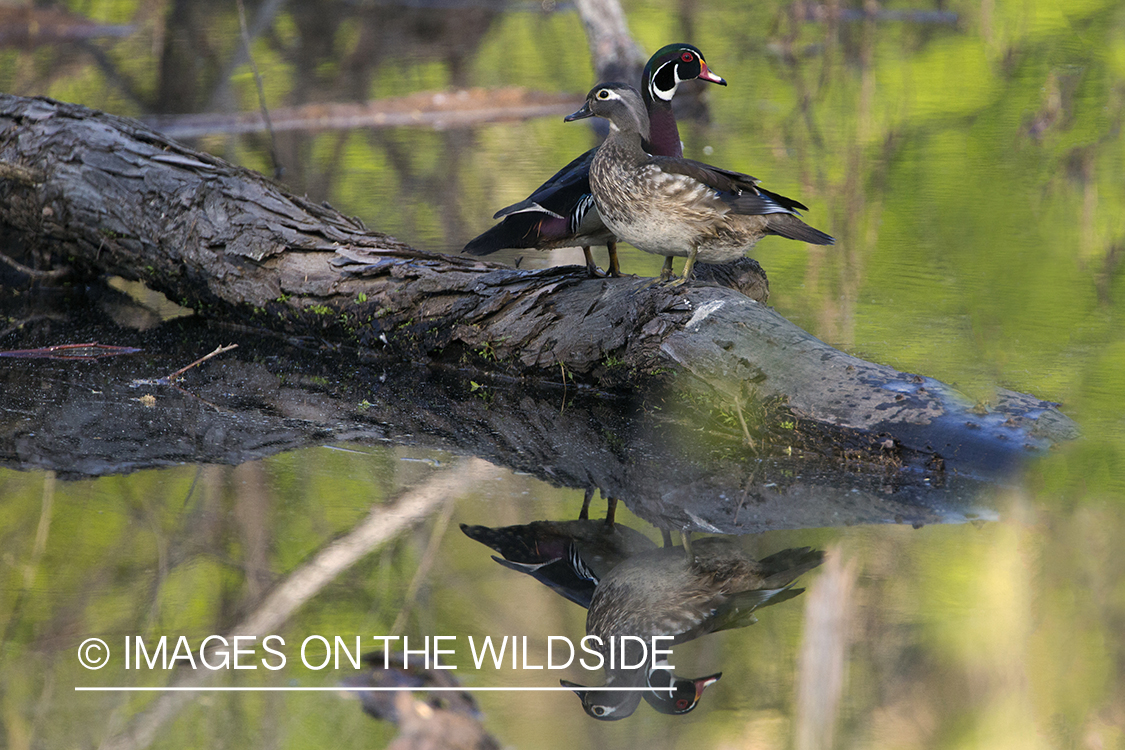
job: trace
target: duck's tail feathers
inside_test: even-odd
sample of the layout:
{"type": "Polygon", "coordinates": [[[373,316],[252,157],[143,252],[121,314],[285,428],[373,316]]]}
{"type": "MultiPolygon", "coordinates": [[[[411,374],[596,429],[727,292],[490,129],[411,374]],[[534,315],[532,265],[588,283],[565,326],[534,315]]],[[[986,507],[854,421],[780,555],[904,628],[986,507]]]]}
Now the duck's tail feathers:
{"type": "Polygon", "coordinates": [[[468,242],[463,249],[464,253],[477,256],[487,255],[505,248],[520,247],[509,222],[501,222],[468,242]]]}
{"type": "Polygon", "coordinates": [[[755,186],[755,190],[778,205],[789,211],[794,212],[808,210],[808,207],[798,201],[760,187],[755,186]]]}
{"type": "Polygon", "coordinates": [[[762,559],[758,562],[762,569],[762,575],[765,576],[764,587],[769,589],[778,588],[789,585],[801,575],[819,566],[823,562],[824,556],[823,551],[805,547],[786,549],[762,559]]]}
{"type": "Polygon", "coordinates": [[[767,225],[767,233],[776,235],[795,240],[817,245],[835,245],[835,239],[831,236],[810,226],[791,214],[769,214],[767,225]]]}

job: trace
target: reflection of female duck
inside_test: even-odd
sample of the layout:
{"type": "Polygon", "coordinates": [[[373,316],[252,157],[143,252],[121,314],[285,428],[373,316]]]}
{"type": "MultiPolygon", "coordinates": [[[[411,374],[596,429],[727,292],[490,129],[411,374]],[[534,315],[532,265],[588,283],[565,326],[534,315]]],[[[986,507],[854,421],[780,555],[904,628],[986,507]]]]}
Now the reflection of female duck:
{"type": "MultiPolygon", "coordinates": [[[[787,549],[756,562],[726,538],[706,538],[693,543],[690,557],[682,548],[655,549],[630,557],[603,577],[594,593],[587,619],[587,634],[600,636],[603,643],[623,635],[638,636],[647,640],[654,636],[673,636],[673,644],[685,642],[712,632],[747,626],[757,621],[753,613],[756,609],[790,599],[804,590],[791,588],[797,577],[821,564],[824,553],[808,548],[787,549]]],[[[634,711],[640,700],[636,693],[576,689],[588,714],[603,720],[623,719],[634,711]]],[[[606,687],[623,687],[637,683],[639,675],[607,670],[606,687]]],[[[695,704],[689,701],[684,707],[689,711],[695,704]]],[[[686,693],[687,685],[677,686],[686,693]]]]}
{"type": "Polygon", "coordinates": [[[688,641],[712,632],[756,623],[753,613],[757,608],[789,599],[802,591],[790,587],[799,576],[821,564],[824,553],[809,548],[787,549],[758,561],[753,560],[727,538],[711,537],[695,541],[692,545],[693,560],[679,547],[655,549],[628,558],[602,578],[592,600],[587,619],[587,633],[605,638],[616,635],[635,635],[645,638],[655,635],[673,635],[676,643],[688,641]]]}

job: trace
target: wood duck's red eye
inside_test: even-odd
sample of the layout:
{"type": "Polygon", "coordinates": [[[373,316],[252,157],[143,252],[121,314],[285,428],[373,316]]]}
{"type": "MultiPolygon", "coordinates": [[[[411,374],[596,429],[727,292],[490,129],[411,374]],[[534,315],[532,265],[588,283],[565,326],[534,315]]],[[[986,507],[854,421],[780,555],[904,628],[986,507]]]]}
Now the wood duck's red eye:
{"type": "Polygon", "coordinates": [[[691,703],[685,699],[681,699],[676,702],[677,709],[682,710],[686,709],[691,703]]]}
{"type": "Polygon", "coordinates": [[[684,52],[681,56],[681,60],[684,62],[691,62],[695,57],[689,52],[684,52]]]}

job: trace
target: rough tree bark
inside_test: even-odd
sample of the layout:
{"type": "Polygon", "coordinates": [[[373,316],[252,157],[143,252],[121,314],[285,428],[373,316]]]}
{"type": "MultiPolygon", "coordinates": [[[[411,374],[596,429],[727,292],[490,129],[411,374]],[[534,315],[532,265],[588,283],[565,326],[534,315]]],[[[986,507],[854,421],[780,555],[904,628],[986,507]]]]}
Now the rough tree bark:
{"type": "Polygon", "coordinates": [[[730,289],[696,283],[670,289],[639,278],[589,279],[579,267],[526,271],[414,249],[330,208],[293,196],[265,178],[169,140],[134,121],[44,99],[0,96],[0,225],[56,264],[67,263],[81,272],[108,273],[138,280],[206,316],[255,321],[266,327],[422,360],[459,362],[510,375],[540,378],[566,376],[606,386],[643,385],[666,373],[686,375],[740,414],[751,399],[782,397],[798,417],[888,434],[908,445],[949,455],[961,452],[992,455],[1000,463],[1073,434],[1073,424],[1044,401],[1002,390],[995,405],[975,405],[942,383],[849,356],[821,342],[762,305],[730,289]]]}
{"type": "MultiPolygon", "coordinates": [[[[137,354],[105,358],[96,365],[71,361],[0,359],[0,466],[26,470],[49,470],[68,480],[186,464],[239,465],[282,452],[339,442],[378,445],[410,445],[477,457],[556,486],[585,490],[596,487],[657,527],[739,534],[776,529],[895,522],[925,524],[992,516],[989,483],[946,470],[928,454],[885,444],[885,439],[831,429],[828,444],[805,425],[765,432],[756,424],[756,449],[742,448],[739,426],[703,415],[669,395],[638,392],[610,398],[597,391],[531,382],[481,385],[458,373],[389,360],[357,366],[350,352],[289,346],[271,336],[223,329],[221,341],[239,347],[192,369],[175,385],[156,380],[215,347],[216,327],[194,318],[181,318],[143,332],[111,323],[131,301],[112,290],[89,295],[75,291],[51,307],[64,312],[26,324],[2,339],[7,346],[29,349],[57,340],[102,340],[137,348],[137,354]]],[[[0,319],[21,314],[19,300],[0,301],[0,319]]]]}

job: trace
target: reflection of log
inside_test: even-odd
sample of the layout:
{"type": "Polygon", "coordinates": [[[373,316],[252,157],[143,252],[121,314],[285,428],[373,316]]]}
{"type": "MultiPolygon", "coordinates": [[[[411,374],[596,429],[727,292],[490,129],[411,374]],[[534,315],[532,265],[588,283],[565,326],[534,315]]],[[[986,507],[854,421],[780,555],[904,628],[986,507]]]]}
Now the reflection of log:
{"type": "Polygon", "coordinates": [[[523,272],[462,257],[421,252],[387,236],[366,231],[358,221],[288,194],[258,175],[171,142],[134,122],[57,102],[0,96],[0,166],[8,175],[0,190],[0,223],[32,246],[89,273],[111,273],[139,280],[210,317],[238,320],[429,361],[457,362],[512,375],[548,378],[562,376],[609,386],[637,386],[669,370],[703,386],[739,417],[755,398],[783,397],[797,417],[893,435],[909,446],[993,466],[1071,434],[1071,423],[1048,406],[1030,397],[1005,392],[991,409],[973,406],[946,385],[853,358],[826,345],[763,306],[729,289],[693,283],[673,290],[638,278],[589,279],[575,267],[523,272]]]}
{"type": "MultiPolygon", "coordinates": [[[[33,321],[3,343],[29,349],[52,337],[93,336],[143,348],[144,354],[102,359],[97,364],[36,360],[31,370],[26,362],[0,358],[0,447],[0,464],[19,469],[55,469],[62,478],[104,475],[186,462],[236,464],[284,451],[338,441],[421,445],[475,456],[558,485],[577,488],[599,487],[657,526],[741,533],[774,529],[890,522],[927,523],[963,519],[976,505],[981,484],[934,465],[929,456],[845,430],[821,431],[802,423],[761,438],[774,444],[773,459],[743,447],[737,425],[714,437],[723,427],[668,399],[658,411],[644,404],[656,396],[608,398],[572,388],[484,385],[391,361],[359,367],[347,356],[285,347],[275,340],[215,330],[192,319],[181,319],[143,334],[101,325],[94,332],[85,327],[104,316],[71,298],[72,322],[33,321]],[[187,372],[180,391],[169,386],[132,387],[133,380],[156,378],[214,348],[216,334],[240,346],[187,372]]],[[[2,313],[13,318],[19,313],[9,305],[2,313]]]]}
{"type": "Polygon", "coordinates": [[[100,37],[124,37],[134,32],[134,26],[120,25],[116,26],[99,24],[85,17],[55,8],[27,5],[19,7],[4,3],[0,8],[0,46],[16,46],[31,47],[40,45],[78,42],[100,37]]]}
{"type": "MultiPolygon", "coordinates": [[[[440,129],[555,115],[561,117],[582,106],[582,97],[571,94],[549,94],[518,88],[488,90],[476,88],[447,92],[429,92],[362,103],[320,103],[270,109],[270,121],[274,131],[401,127],[406,126],[422,126],[440,129]]],[[[147,118],[147,122],[169,138],[192,138],[215,133],[243,133],[265,131],[264,119],[259,112],[237,114],[167,115],[147,118]]]]}

